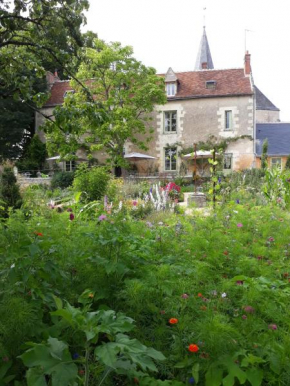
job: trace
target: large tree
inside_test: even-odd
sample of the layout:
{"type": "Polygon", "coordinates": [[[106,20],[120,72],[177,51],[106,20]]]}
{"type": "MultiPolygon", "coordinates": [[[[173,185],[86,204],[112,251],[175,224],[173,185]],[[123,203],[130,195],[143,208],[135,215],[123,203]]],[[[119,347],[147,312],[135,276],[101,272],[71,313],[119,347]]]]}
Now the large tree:
{"type": "Polygon", "coordinates": [[[95,49],[89,48],[85,49],[82,63],[76,76],[82,80],[82,85],[74,80],[70,83],[75,90],[75,94],[69,94],[65,99],[63,106],[54,109],[55,122],[47,122],[46,129],[48,147],[51,153],[58,153],[64,157],[74,154],[81,148],[85,149],[89,155],[98,150],[106,150],[109,161],[118,166],[124,165],[123,150],[125,142],[129,140],[142,149],[146,149],[146,141],[143,136],[153,131],[150,123],[154,106],[166,103],[163,78],[157,76],[155,70],[147,67],[133,57],[132,47],[123,47],[118,43],[107,44],[99,40],[95,40],[95,49]]]}
{"type": "Polygon", "coordinates": [[[78,53],[80,47],[92,44],[92,39],[97,34],[90,33],[82,34],[80,28],[85,22],[83,11],[88,8],[88,0],[21,0],[9,1],[0,0],[0,108],[1,112],[0,133],[0,159],[11,158],[18,158],[34,133],[34,111],[41,107],[47,97],[46,84],[42,81],[45,77],[45,72],[58,70],[58,74],[61,78],[74,77],[80,60],[78,53]]]}

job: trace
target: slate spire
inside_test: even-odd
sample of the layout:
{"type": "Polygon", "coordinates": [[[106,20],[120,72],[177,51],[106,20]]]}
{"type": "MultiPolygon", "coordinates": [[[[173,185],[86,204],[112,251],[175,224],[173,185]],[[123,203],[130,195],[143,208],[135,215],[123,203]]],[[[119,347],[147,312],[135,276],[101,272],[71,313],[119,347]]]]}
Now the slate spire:
{"type": "Polygon", "coordinates": [[[202,28],[204,28],[202,38],[200,44],[198,53],[195,66],[195,71],[205,69],[214,69],[214,67],[212,59],[208,42],[205,27],[202,28]]]}

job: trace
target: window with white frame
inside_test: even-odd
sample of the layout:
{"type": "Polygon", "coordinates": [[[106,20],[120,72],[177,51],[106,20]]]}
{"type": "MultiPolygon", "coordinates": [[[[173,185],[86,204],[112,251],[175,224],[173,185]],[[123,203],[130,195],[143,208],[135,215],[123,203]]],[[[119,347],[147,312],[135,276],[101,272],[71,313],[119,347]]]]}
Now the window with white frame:
{"type": "Polygon", "coordinates": [[[165,170],[168,171],[176,171],[177,169],[177,148],[175,147],[171,147],[173,148],[166,148],[165,151],[165,170]]]}
{"type": "Polygon", "coordinates": [[[272,158],[271,159],[271,166],[272,168],[276,167],[277,168],[282,169],[282,158],[278,157],[274,157],[272,158]]]}
{"type": "Polygon", "coordinates": [[[232,154],[226,153],[228,154],[224,154],[224,162],[223,169],[226,170],[231,170],[232,168],[232,154]]]}
{"type": "Polygon", "coordinates": [[[65,164],[65,171],[74,171],[76,166],[75,160],[70,160],[72,161],[66,161],[65,164]]]}
{"type": "Polygon", "coordinates": [[[164,113],[164,132],[167,133],[176,133],[177,129],[177,111],[167,111],[165,112],[164,113]]]}
{"type": "Polygon", "coordinates": [[[176,92],[176,83],[166,83],[166,92],[167,96],[175,96],[176,92]]]}
{"type": "Polygon", "coordinates": [[[226,110],[225,113],[225,130],[232,130],[232,110],[226,110]]]}

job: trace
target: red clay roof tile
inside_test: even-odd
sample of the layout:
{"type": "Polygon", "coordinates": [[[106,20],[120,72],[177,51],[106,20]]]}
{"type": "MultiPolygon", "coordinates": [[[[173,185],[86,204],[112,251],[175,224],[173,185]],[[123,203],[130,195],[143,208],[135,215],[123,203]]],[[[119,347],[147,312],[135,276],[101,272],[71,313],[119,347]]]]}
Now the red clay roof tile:
{"type": "MultiPolygon", "coordinates": [[[[178,85],[177,94],[173,97],[169,97],[168,100],[181,99],[192,99],[196,98],[239,95],[252,95],[253,91],[251,85],[250,77],[245,76],[243,67],[240,69],[210,70],[195,71],[175,73],[178,79],[178,85]],[[215,81],[216,85],[215,89],[206,89],[206,81],[215,81]]],[[[51,91],[51,95],[48,101],[46,102],[45,107],[53,106],[62,104],[65,92],[72,89],[68,81],[57,81],[52,86],[51,91]]],[[[159,75],[165,77],[164,73],[159,75]]]]}

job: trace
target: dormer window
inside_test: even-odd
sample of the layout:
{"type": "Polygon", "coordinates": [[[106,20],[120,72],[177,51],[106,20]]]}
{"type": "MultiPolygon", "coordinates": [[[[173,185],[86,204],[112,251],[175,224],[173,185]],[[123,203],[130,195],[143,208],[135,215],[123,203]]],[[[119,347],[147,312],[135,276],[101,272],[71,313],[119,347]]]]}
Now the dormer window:
{"type": "Polygon", "coordinates": [[[206,81],[206,88],[209,89],[214,89],[212,90],[216,89],[216,81],[210,80],[211,81],[206,81]]]}
{"type": "Polygon", "coordinates": [[[167,97],[172,97],[176,95],[177,91],[177,87],[178,79],[173,70],[171,69],[173,68],[169,68],[165,76],[165,85],[166,93],[167,97]]]}
{"type": "Polygon", "coordinates": [[[167,83],[166,86],[166,93],[168,97],[175,96],[176,92],[176,82],[172,83],[167,83]]]}

